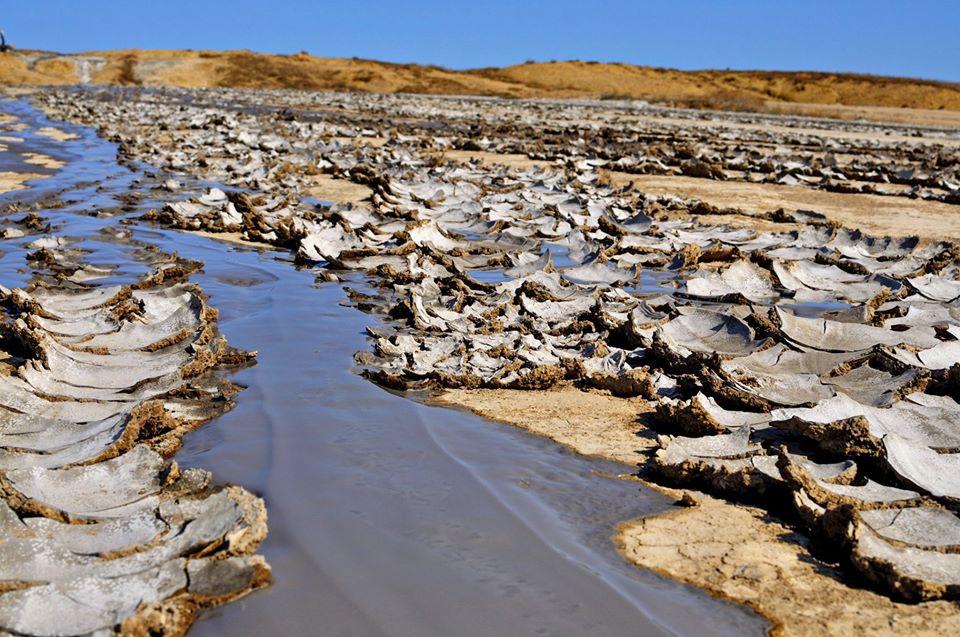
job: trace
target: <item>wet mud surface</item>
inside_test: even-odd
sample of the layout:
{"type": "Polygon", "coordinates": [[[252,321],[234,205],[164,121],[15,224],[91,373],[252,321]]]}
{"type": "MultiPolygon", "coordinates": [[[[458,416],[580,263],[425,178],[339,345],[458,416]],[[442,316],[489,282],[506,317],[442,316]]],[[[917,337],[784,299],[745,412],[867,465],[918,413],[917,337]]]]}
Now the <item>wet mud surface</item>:
{"type": "MultiPolygon", "coordinates": [[[[67,127],[79,137],[50,150],[67,163],[55,177],[33,183],[31,191],[4,196],[8,232],[0,267],[5,287],[25,287],[46,275],[73,301],[80,283],[98,292],[152,278],[157,264],[142,256],[197,260],[204,265],[188,277],[219,312],[218,327],[240,351],[260,350],[256,366],[218,370],[215,374],[239,390],[227,410],[188,435],[175,461],[183,474],[199,478],[212,469],[214,484],[239,483],[263,497],[270,514],[270,534],[261,551],[274,569],[274,585],[201,620],[191,634],[300,634],[322,625],[332,631],[359,634],[483,634],[516,632],[622,634],[762,634],[764,622],[750,613],[621,562],[609,538],[619,521],[668,509],[672,501],[623,476],[630,467],[584,459],[550,443],[460,412],[425,407],[372,385],[356,375],[351,356],[364,345],[369,318],[340,304],[345,294],[338,284],[318,284],[314,269],[296,270],[286,254],[226,246],[208,239],[149,227],[135,220],[149,209],[190,193],[150,189],[159,182],[114,164],[115,146],[100,141],[88,130],[67,127]],[[49,243],[41,260],[26,258],[49,243]]],[[[216,582],[241,582],[239,593],[264,584],[263,575],[238,577],[218,569],[207,580],[191,571],[193,583],[210,582],[173,622],[169,605],[161,609],[128,602],[110,608],[125,630],[176,633],[188,626],[194,611],[236,596],[216,582]]],[[[3,105],[34,127],[48,124],[23,102],[3,105]]],[[[361,275],[344,275],[355,289],[374,291],[361,275]]],[[[170,583],[172,597],[189,595],[189,585],[170,583]]],[[[171,455],[180,443],[157,445],[163,455],[171,455]]],[[[43,633],[25,624],[9,625],[17,631],[43,633]]],[[[151,441],[128,452],[149,455],[151,441]]],[[[61,625],[58,633],[87,632],[61,625]]],[[[95,400],[112,399],[98,390],[95,400]]]]}

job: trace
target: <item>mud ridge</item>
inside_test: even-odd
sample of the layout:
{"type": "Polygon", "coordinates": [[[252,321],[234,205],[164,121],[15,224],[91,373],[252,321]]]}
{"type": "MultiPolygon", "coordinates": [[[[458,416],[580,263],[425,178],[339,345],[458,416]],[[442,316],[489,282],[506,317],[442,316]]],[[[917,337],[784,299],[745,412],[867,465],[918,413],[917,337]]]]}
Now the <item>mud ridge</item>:
{"type": "Polygon", "coordinates": [[[153,250],[140,253],[150,273],[130,284],[114,285],[99,282],[114,275],[113,268],[90,263],[88,251],[70,247],[72,241],[49,235],[33,242],[44,246],[27,258],[35,273],[28,288],[0,289],[4,315],[0,330],[0,386],[0,524],[3,528],[0,550],[0,627],[5,633],[25,635],[77,634],[184,635],[200,610],[231,601],[269,583],[271,567],[255,552],[268,531],[264,502],[241,487],[213,484],[209,471],[180,468],[172,458],[184,435],[230,409],[237,387],[217,373],[218,366],[251,360],[252,354],[230,350],[216,328],[216,311],[207,305],[201,290],[188,279],[201,265],[153,250]]]}

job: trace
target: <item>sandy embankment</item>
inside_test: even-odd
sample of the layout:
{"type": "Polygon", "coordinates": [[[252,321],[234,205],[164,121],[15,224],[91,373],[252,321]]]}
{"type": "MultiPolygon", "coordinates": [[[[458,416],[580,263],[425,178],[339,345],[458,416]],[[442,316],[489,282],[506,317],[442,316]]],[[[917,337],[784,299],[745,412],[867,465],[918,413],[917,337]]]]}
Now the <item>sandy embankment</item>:
{"type": "Polygon", "coordinates": [[[630,99],[687,107],[906,123],[947,127],[960,126],[960,94],[957,84],[927,80],[832,73],[743,71],[689,71],[581,61],[533,62],[502,68],[455,70],[412,64],[397,64],[358,59],[318,58],[303,52],[293,55],[273,55],[243,51],[133,50],[64,54],[36,51],[8,52],[0,56],[0,82],[6,85],[2,93],[15,96],[35,90],[23,85],[75,84],[139,84],[150,86],[282,88],[393,93],[417,93],[522,97],[630,99]]]}
{"type": "Polygon", "coordinates": [[[0,172],[0,193],[3,193],[20,190],[27,188],[25,182],[29,180],[42,178],[46,175],[35,173],[20,173],[6,171],[8,172],[0,172]]]}
{"type": "MultiPolygon", "coordinates": [[[[772,635],[785,637],[870,636],[937,636],[960,633],[960,609],[950,602],[899,603],[845,580],[839,569],[812,556],[807,539],[784,522],[758,508],[730,503],[696,492],[645,484],[677,498],[678,508],[668,513],[623,523],[614,539],[622,556],[640,566],[704,589],[717,596],[752,607],[774,624],[772,635]],[[683,494],[689,494],[696,506],[679,506],[683,494]]],[[[603,393],[567,387],[553,391],[503,390],[445,390],[433,399],[434,404],[468,409],[484,417],[514,425],[535,434],[546,436],[580,453],[634,465],[655,448],[655,433],[643,424],[643,414],[652,410],[643,399],[620,399],[603,393]]]]}

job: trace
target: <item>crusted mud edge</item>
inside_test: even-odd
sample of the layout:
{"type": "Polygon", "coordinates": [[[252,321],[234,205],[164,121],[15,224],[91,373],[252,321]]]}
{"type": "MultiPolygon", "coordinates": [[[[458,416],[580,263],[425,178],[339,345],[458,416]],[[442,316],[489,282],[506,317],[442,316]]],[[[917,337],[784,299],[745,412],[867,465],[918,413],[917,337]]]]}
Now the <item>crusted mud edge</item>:
{"type": "MultiPolygon", "coordinates": [[[[263,500],[239,486],[211,484],[211,473],[197,468],[182,469],[172,458],[186,434],[233,408],[232,396],[241,389],[220,374],[220,367],[250,362],[256,354],[230,349],[217,329],[218,312],[207,305],[202,289],[187,280],[202,264],[144,249],[138,253],[151,272],[130,284],[106,285],[95,282],[115,274],[115,269],[86,261],[87,251],[71,248],[42,248],[26,257],[35,273],[29,287],[0,290],[0,361],[0,627],[2,634],[59,634],[184,635],[201,611],[236,599],[269,584],[272,569],[256,551],[267,534],[267,513],[263,500]]],[[[50,245],[68,243],[46,238],[50,245]]]]}

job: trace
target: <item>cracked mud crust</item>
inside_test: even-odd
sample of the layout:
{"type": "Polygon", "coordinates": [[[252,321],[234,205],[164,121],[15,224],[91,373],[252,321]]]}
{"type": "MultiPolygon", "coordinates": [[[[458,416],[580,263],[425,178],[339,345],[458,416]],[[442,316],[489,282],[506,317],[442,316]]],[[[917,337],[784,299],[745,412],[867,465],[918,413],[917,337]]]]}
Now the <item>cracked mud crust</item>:
{"type": "Polygon", "coordinates": [[[774,623],[772,634],[776,637],[816,637],[860,635],[895,637],[906,635],[933,637],[960,632],[960,609],[952,602],[899,603],[859,586],[846,584],[841,571],[811,555],[807,541],[790,528],[757,508],[731,504],[697,493],[697,505],[621,525],[615,541],[625,558],[641,566],[704,589],[720,597],[749,605],[774,623]]]}
{"type": "MultiPolygon", "coordinates": [[[[254,355],[229,348],[217,329],[218,311],[207,306],[201,289],[186,279],[202,266],[129,240],[136,268],[149,272],[125,284],[108,285],[99,280],[123,275],[120,266],[101,266],[87,260],[97,251],[70,248],[71,240],[50,236],[35,240],[45,246],[26,257],[34,271],[30,285],[12,290],[0,286],[0,361],[0,598],[0,631],[24,635],[127,634],[136,635],[183,635],[201,610],[229,602],[270,583],[270,568],[256,551],[268,532],[264,501],[238,486],[211,485],[211,474],[199,468],[183,469],[171,459],[187,434],[230,409],[239,387],[219,375],[222,366],[249,362],[254,355]]],[[[30,230],[46,225],[28,214],[18,225],[30,230]]]]}
{"type": "MultiPolygon", "coordinates": [[[[166,203],[141,219],[180,230],[214,232],[291,251],[295,265],[315,268],[318,282],[353,277],[343,304],[383,317],[368,329],[370,349],[355,356],[365,377],[395,389],[455,389],[442,399],[550,436],[580,451],[638,464],[649,481],[758,504],[804,533],[824,579],[887,596],[886,605],[960,598],[960,430],[960,249],[942,223],[960,202],[957,131],[739,114],[705,114],[618,103],[527,102],[398,96],[216,91],[227,108],[183,90],[153,94],[91,90],[45,93],[35,98],[53,116],[100,127],[100,134],[118,141],[121,162],[149,162],[162,176],[166,203]],[[930,232],[905,236],[871,235],[870,203],[931,217],[930,232]],[[651,192],[656,178],[680,186],[691,180],[710,197],[748,192],[756,209],[743,211],[728,202],[651,192]],[[347,182],[372,193],[360,201],[317,202],[318,174],[333,191],[347,182]],[[180,178],[219,182],[220,186],[178,197],[180,178]],[[508,161],[464,156],[464,152],[503,155],[508,161]]],[[[774,604],[761,610],[786,628],[797,622],[774,604]]],[[[33,260],[55,264],[54,245],[36,245],[33,260]]],[[[209,350],[185,367],[203,369],[215,354],[209,350]]]]}
{"type": "MultiPolygon", "coordinates": [[[[757,507],[723,501],[697,491],[664,487],[653,482],[644,483],[677,499],[676,510],[619,525],[614,541],[624,558],[637,565],[703,589],[716,596],[747,605],[771,621],[773,637],[846,637],[850,635],[935,637],[960,631],[960,607],[951,602],[898,603],[865,587],[863,582],[850,582],[842,569],[811,554],[809,540],[790,526],[757,507]]],[[[551,391],[491,390],[445,390],[430,399],[429,403],[467,409],[487,418],[510,424],[549,438],[583,454],[601,457],[635,466],[656,447],[655,434],[640,423],[653,408],[642,399],[625,399],[569,387],[551,391]]]]}

